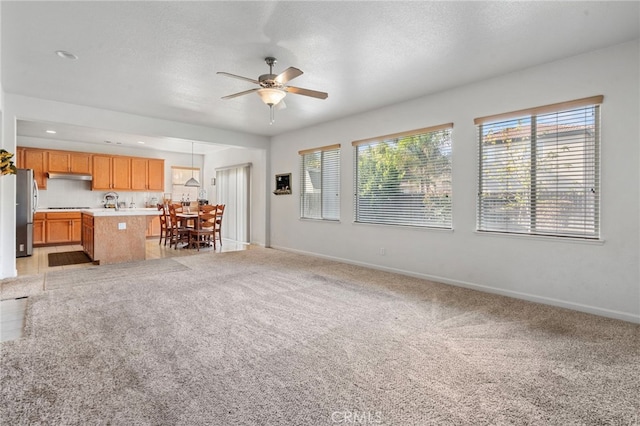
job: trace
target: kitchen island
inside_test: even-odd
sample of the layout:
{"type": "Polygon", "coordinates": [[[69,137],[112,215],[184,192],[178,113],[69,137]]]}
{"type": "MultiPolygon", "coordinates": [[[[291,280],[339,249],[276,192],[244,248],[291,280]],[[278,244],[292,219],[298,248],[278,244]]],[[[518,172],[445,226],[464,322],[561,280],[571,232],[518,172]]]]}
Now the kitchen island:
{"type": "Polygon", "coordinates": [[[99,264],[110,264],[142,260],[146,259],[145,250],[146,234],[148,223],[147,216],[156,216],[160,213],[154,208],[121,209],[117,210],[104,208],[102,209],[90,209],[82,210],[82,244],[84,252],[95,262],[99,264]]]}

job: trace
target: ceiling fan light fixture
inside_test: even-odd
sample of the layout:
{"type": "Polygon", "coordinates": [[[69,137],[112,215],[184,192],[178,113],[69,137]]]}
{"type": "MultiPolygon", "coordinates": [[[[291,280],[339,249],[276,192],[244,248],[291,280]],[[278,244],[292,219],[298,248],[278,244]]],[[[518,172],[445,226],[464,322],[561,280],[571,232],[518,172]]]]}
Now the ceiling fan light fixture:
{"type": "Polygon", "coordinates": [[[286,96],[286,92],[284,90],[273,88],[263,88],[256,90],[261,99],[264,103],[270,106],[276,105],[286,96]]]}

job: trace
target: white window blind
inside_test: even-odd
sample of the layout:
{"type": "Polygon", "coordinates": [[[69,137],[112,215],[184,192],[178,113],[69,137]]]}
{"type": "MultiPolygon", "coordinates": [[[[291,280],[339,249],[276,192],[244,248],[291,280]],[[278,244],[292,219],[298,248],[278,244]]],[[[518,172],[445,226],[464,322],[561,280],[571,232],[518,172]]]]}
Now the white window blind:
{"type": "Polygon", "coordinates": [[[309,150],[300,151],[300,173],[301,177],[300,208],[302,218],[336,220],[340,220],[340,144],[309,150]]]}
{"type": "Polygon", "coordinates": [[[451,136],[453,124],[448,124],[365,140],[353,142],[355,166],[355,222],[446,228],[452,228],[451,193],[452,149],[451,136]]]}
{"type": "Polygon", "coordinates": [[[477,212],[478,230],[510,233],[590,238],[599,238],[600,171],[599,166],[600,122],[599,107],[603,97],[595,97],[537,108],[498,116],[476,119],[479,145],[479,182],[477,212]]]}

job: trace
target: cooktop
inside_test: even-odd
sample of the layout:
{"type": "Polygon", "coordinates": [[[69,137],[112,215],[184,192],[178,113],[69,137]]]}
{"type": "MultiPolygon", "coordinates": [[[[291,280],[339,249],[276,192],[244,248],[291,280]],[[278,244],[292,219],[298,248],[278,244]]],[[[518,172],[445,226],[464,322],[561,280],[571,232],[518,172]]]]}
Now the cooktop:
{"type": "Polygon", "coordinates": [[[49,207],[46,209],[90,209],[90,207],[49,207]]]}

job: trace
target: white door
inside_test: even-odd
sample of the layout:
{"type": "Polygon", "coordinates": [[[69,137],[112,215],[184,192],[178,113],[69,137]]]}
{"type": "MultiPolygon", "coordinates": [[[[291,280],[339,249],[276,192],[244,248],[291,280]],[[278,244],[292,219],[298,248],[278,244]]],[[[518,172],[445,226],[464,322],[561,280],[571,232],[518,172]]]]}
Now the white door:
{"type": "Polygon", "coordinates": [[[250,222],[249,218],[250,208],[250,178],[251,164],[226,168],[216,170],[216,204],[226,204],[222,225],[222,234],[223,238],[246,243],[250,243],[250,222]]]}

